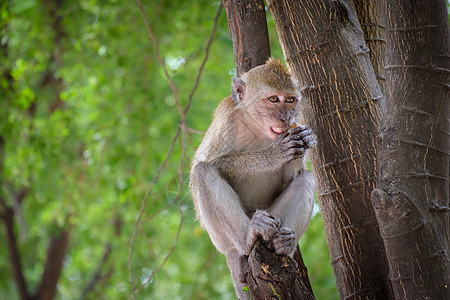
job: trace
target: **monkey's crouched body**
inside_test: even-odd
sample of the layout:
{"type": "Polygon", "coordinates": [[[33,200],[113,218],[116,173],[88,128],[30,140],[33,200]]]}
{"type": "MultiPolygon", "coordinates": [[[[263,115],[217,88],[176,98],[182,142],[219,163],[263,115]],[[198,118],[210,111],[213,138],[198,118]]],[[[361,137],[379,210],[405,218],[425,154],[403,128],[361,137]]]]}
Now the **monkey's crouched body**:
{"type": "Polygon", "coordinates": [[[226,255],[235,286],[236,292],[240,299],[246,299],[250,296],[242,291],[246,283],[240,283],[240,257],[250,253],[257,237],[272,241],[276,253],[292,256],[296,248],[298,240],[307,228],[310,221],[314,200],[315,180],[313,174],[306,169],[305,154],[316,142],[313,133],[305,126],[292,126],[298,113],[298,92],[289,72],[279,60],[269,59],[265,65],[254,68],[238,79],[233,79],[232,95],[224,99],[215,111],[214,119],[196,153],[192,164],[190,176],[190,187],[198,218],[218,250],[226,255]]]}

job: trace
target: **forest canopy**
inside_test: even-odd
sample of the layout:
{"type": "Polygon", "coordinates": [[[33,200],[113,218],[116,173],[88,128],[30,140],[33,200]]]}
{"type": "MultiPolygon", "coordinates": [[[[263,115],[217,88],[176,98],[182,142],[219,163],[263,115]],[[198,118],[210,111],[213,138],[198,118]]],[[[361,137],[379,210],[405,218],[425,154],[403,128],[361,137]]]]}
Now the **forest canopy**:
{"type": "MultiPolygon", "coordinates": [[[[10,227],[0,226],[0,299],[15,299],[19,297],[15,274],[17,261],[12,259],[8,241],[10,232],[14,234],[20,268],[27,293],[34,296],[51,282],[46,263],[63,265],[57,281],[56,299],[126,299],[131,294],[130,265],[136,286],[151,279],[135,297],[139,299],[233,299],[234,292],[224,257],[218,253],[196,220],[192,203],[187,188],[187,174],[191,157],[209,124],[214,109],[222,98],[230,94],[231,77],[236,74],[232,45],[224,10],[220,14],[208,57],[186,118],[187,127],[191,129],[183,158],[180,136],[162,172],[158,173],[174,139],[180,117],[176,101],[186,105],[203,61],[220,2],[203,1],[144,1],[144,7],[159,45],[159,52],[179,95],[174,94],[155,53],[155,45],[149,37],[142,13],[136,2],[102,1],[11,0],[1,3],[1,47],[0,152],[2,215],[14,216],[10,227]],[[158,174],[159,179],[155,182],[130,252],[130,239],[133,235],[135,222],[152,180],[158,174]],[[183,164],[180,178],[179,161],[183,164]],[[180,179],[182,191],[178,193],[180,179]]],[[[317,299],[338,299],[320,214],[317,209],[309,230],[300,243],[317,299]]],[[[273,57],[283,58],[273,22],[268,13],[268,23],[273,57]]]]}

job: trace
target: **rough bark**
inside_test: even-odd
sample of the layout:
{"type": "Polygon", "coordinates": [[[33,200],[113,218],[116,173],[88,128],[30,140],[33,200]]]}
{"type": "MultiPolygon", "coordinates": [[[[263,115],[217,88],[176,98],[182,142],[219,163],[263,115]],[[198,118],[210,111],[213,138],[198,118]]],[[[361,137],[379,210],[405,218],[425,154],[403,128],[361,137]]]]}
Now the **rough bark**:
{"type": "Polygon", "coordinates": [[[318,178],[318,194],[328,242],[332,265],[341,299],[388,299],[391,294],[391,287],[387,278],[388,270],[384,248],[370,199],[370,192],[375,186],[375,141],[379,116],[379,101],[383,96],[377,82],[368,53],[361,28],[352,1],[310,1],[282,0],[284,1],[268,1],[288,66],[298,80],[301,90],[305,123],[310,125],[317,136],[318,144],[311,153],[312,166],[318,178]]]}
{"type": "Polygon", "coordinates": [[[270,56],[270,49],[264,1],[260,0],[224,0],[223,4],[226,9],[227,20],[230,33],[233,41],[233,45],[237,75],[238,76],[254,67],[265,63],[270,56]]]}
{"type": "MultiPolygon", "coordinates": [[[[253,299],[272,299],[295,300],[310,300],[315,299],[312,292],[307,275],[301,272],[306,272],[306,268],[301,268],[295,261],[288,257],[275,254],[274,251],[269,248],[261,242],[257,242],[248,259],[248,263],[244,261],[244,273],[248,287],[253,299]]],[[[296,254],[300,256],[299,260],[303,263],[300,252],[298,249],[296,254]]]]}
{"type": "Polygon", "coordinates": [[[385,64],[385,50],[386,46],[385,33],[385,15],[383,1],[385,0],[373,0],[369,1],[365,0],[353,0],[358,18],[363,32],[366,44],[370,51],[369,54],[375,74],[381,90],[384,94],[385,72],[384,68],[385,64]]]}
{"type": "MultiPolygon", "coordinates": [[[[293,258],[277,255],[261,242],[257,242],[249,258],[244,257],[241,263],[241,269],[253,299],[269,299],[275,295],[274,291],[280,295],[287,295],[281,299],[314,299],[306,268],[301,255],[299,246],[293,258]]],[[[224,0],[223,4],[226,10],[229,29],[233,42],[237,75],[247,72],[252,68],[265,63],[270,56],[270,49],[266,18],[263,0],[224,0]]]]}
{"type": "Polygon", "coordinates": [[[391,281],[396,299],[450,299],[449,238],[450,231],[449,212],[449,155],[450,151],[449,124],[450,107],[449,102],[450,63],[449,58],[449,35],[446,5],[443,0],[417,1],[390,1],[386,2],[387,22],[386,93],[386,114],[380,125],[380,132],[378,138],[378,189],[373,191],[372,198],[388,258],[391,281]]]}

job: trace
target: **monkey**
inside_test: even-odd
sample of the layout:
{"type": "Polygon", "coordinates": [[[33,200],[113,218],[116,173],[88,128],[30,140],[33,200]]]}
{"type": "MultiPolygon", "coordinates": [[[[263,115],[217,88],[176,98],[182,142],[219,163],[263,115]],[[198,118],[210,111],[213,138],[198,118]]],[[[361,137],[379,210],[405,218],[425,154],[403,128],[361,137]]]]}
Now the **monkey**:
{"type": "Polygon", "coordinates": [[[264,65],[257,66],[238,78],[232,78],[232,94],[221,101],[214,113],[213,120],[195,154],[191,167],[189,183],[197,217],[217,249],[226,256],[238,299],[249,299],[249,292],[243,292],[246,283],[240,282],[240,258],[250,254],[255,242],[259,238],[271,242],[276,253],[292,257],[296,249],[298,241],[309,225],[314,203],[315,177],[306,167],[305,155],[316,143],[315,135],[307,126],[301,125],[291,130],[286,130],[298,117],[300,97],[295,80],[279,59],[269,58],[264,65]]]}

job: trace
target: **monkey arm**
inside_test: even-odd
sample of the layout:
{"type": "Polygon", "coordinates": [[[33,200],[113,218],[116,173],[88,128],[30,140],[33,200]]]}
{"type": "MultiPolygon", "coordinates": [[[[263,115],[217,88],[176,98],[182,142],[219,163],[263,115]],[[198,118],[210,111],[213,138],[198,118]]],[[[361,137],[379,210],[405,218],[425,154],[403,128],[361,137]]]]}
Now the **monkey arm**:
{"type": "Polygon", "coordinates": [[[295,159],[304,157],[306,150],[311,147],[315,140],[311,130],[307,130],[306,126],[298,126],[291,134],[287,132],[280,135],[274,142],[267,147],[252,151],[238,152],[231,152],[212,159],[211,163],[216,167],[220,174],[228,179],[237,180],[251,175],[255,175],[272,171],[280,170],[285,164],[290,162],[295,159]]]}
{"type": "Polygon", "coordinates": [[[273,205],[268,210],[273,216],[281,221],[281,226],[291,229],[294,231],[297,241],[301,237],[308,227],[311,217],[314,201],[315,180],[313,174],[308,171],[301,171],[282,192],[275,201],[273,205]]]}
{"type": "Polygon", "coordinates": [[[210,163],[215,166],[221,175],[228,178],[231,177],[235,180],[257,174],[280,169],[285,161],[282,160],[280,155],[276,148],[270,147],[248,152],[238,152],[230,153],[216,158],[210,163]]]}

